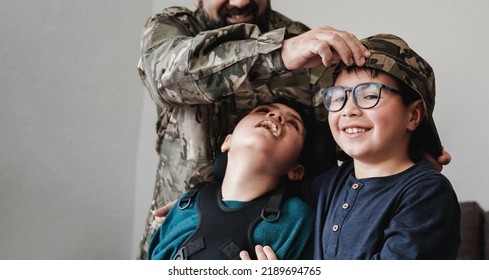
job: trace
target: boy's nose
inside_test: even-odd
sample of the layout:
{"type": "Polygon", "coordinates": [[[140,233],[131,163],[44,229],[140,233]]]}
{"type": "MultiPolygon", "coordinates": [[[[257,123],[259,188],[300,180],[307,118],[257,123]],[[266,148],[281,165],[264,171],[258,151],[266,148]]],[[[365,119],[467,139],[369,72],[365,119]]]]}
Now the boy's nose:
{"type": "Polygon", "coordinates": [[[283,124],[284,119],[281,115],[280,113],[273,111],[272,111],[267,114],[267,117],[272,118],[276,118],[279,122],[279,123],[283,124]]]}
{"type": "Polygon", "coordinates": [[[346,103],[343,109],[342,110],[342,115],[345,116],[349,116],[356,115],[360,114],[360,110],[356,105],[353,99],[353,97],[354,96],[350,95],[346,102],[346,103]]]}

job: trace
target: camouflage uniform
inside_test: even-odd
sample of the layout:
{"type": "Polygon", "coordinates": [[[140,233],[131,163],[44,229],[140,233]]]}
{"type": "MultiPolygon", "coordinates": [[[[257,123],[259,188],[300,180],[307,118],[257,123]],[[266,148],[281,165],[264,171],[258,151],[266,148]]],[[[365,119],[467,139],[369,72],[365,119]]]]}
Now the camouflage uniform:
{"type": "MultiPolygon", "coordinates": [[[[142,56],[138,65],[140,76],[157,106],[158,118],[156,127],[158,136],[156,149],[160,156],[153,199],[151,209],[156,209],[177,198],[196,183],[205,180],[213,180],[212,163],[226,135],[230,132],[240,115],[262,103],[269,102],[281,97],[293,99],[313,108],[318,119],[325,120],[326,112],[322,104],[320,89],[329,81],[320,81],[319,76],[330,77],[325,68],[305,69],[290,71],[285,69],[280,53],[280,48],[283,40],[288,37],[298,35],[310,29],[305,25],[295,22],[276,12],[272,11],[270,16],[269,27],[270,32],[262,33],[257,26],[249,24],[238,24],[207,31],[203,19],[203,11],[199,9],[193,12],[183,7],[171,7],[152,17],[147,21],[142,39],[142,56]]],[[[141,252],[138,258],[145,259],[149,241],[158,226],[149,212],[145,234],[141,242],[141,252]]]]}

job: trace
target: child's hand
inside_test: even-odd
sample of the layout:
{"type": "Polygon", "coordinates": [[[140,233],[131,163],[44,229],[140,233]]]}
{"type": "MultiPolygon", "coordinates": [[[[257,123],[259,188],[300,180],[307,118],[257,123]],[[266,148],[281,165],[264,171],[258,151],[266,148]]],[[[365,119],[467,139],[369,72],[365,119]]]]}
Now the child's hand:
{"type": "Polygon", "coordinates": [[[177,200],[174,200],[172,201],[160,208],[152,211],[153,216],[154,214],[155,220],[156,222],[160,224],[162,223],[168,213],[175,204],[177,200]]]}
{"type": "MultiPolygon", "coordinates": [[[[267,246],[256,245],[255,248],[255,252],[257,256],[258,260],[277,260],[277,256],[276,255],[271,247],[267,246]]],[[[247,251],[241,251],[240,254],[240,258],[243,260],[251,260],[251,259],[247,251]]]]}

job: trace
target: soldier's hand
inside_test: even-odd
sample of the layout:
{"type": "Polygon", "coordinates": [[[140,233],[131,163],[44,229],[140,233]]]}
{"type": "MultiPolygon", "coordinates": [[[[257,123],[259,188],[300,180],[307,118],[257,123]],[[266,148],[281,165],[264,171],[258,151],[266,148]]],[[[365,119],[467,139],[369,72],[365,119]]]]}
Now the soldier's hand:
{"type": "Polygon", "coordinates": [[[153,216],[154,214],[155,220],[156,222],[160,224],[162,223],[168,213],[175,204],[177,200],[174,200],[172,201],[160,208],[152,211],[153,216]]]}
{"type": "Polygon", "coordinates": [[[322,64],[327,67],[331,66],[334,62],[341,60],[347,65],[355,64],[359,66],[363,66],[366,60],[371,54],[363,44],[352,34],[348,32],[335,29],[328,26],[313,29],[307,32],[292,38],[284,40],[281,50],[282,57],[285,67],[289,70],[295,70],[304,67],[309,68],[318,66],[322,64]]]}
{"type": "MultiPolygon", "coordinates": [[[[258,260],[277,260],[277,257],[275,253],[271,247],[267,246],[256,245],[255,247],[255,251],[258,260]]],[[[241,260],[251,260],[251,259],[247,251],[242,251],[241,250],[240,255],[241,260]]]]}
{"type": "Polygon", "coordinates": [[[442,171],[444,165],[448,165],[451,161],[451,156],[444,148],[442,151],[442,154],[435,160],[433,156],[430,154],[426,152],[424,154],[425,158],[432,163],[435,169],[440,172],[442,171]]]}

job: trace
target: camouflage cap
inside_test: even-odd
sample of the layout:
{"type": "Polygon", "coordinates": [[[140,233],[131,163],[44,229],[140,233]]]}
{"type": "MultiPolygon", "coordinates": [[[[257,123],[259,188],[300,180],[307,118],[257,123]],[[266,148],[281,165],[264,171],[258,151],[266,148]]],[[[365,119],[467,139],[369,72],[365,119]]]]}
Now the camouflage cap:
{"type": "MultiPolygon", "coordinates": [[[[422,137],[422,148],[428,151],[436,158],[441,155],[442,149],[440,139],[435,125],[433,119],[433,112],[435,104],[435,77],[432,67],[420,56],[413,50],[409,46],[404,40],[394,35],[388,34],[379,34],[360,40],[372,54],[366,61],[365,67],[377,69],[387,73],[406,85],[422,97],[426,113],[426,117],[423,122],[418,128],[422,137]]],[[[335,75],[347,67],[341,62],[335,70],[335,75]]]]}

